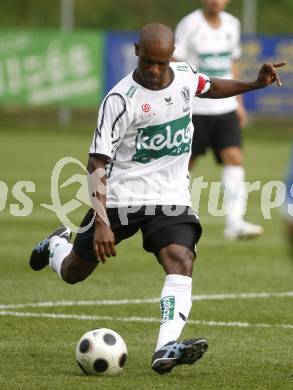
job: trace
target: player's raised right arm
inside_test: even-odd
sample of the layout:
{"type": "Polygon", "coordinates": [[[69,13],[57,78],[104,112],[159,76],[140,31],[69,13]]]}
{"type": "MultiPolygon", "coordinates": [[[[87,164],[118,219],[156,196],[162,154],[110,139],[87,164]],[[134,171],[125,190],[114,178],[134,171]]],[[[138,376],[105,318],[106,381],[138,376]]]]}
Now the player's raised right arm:
{"type": "Polygon", "coordinates": [[[260,69],[256,81],[247,81],[233,80],[212,78],[210,81],[211,83],[210,89],[204,94],[200,95],[200,97],[205,98],[224,98],[237,95],[254,90],[263,88],[268,86],[276,82],[279,87],[282,85],[280,78],[277,72],[277,69],[286,65],[285,61],[276,64],[268,63],[263,64],[260,69]]]}

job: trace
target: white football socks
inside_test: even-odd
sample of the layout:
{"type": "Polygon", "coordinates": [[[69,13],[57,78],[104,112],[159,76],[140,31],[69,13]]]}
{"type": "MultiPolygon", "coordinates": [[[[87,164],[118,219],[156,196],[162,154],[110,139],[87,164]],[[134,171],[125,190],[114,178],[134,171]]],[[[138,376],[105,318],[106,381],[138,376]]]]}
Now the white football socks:
{"type": "Polygon", "coordinates": [[[49,263],[52,270],[58,273],[58,274],[62,279],[61,272],[61,267],[64,260],[69,254],[70,253],[73,246],[72,244],[68,243],[68,242],[65,238],[57,237],[59,236],[55,236],[50,240],[49,247],[49,263]]]}
{"type": "Polygon", "coordinates": [[[192,304],[191,300],[192,282],[192,278],[187,276],[172,274],[166,276],[163,288],[161,294],[161,322],[157,344],[156,351],[170,341],[177,340],[181,333],[188,317],[192,304]]]}
{"type": "Polygon", "coordinates": [[[244,182],[245,178],[245,172],[243,166],[236,166],[230,165],[224,167],[223,171],[222,182],[225,191],[224,198],[224,205],[226,212],[226,226],[229,227],[240,225],[243,220],[243,215],[245,214],[245,210],[247,199],[247,192],[246,187],[244,182]]]}

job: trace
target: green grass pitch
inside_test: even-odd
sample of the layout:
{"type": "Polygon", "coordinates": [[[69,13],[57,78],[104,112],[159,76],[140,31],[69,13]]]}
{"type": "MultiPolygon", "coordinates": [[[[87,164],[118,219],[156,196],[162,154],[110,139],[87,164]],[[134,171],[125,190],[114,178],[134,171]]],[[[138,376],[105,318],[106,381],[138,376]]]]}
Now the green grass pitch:
{"type": "MultiPolygon", "coordinates": [[[[190,320],[183,332],[182,338],[202,336],[209,340],[209,351],[195,366],[177,368],[168,376],[159,376],[150,369],[150,361],[157,338],[159,323],[159,303],[144,303],[143,299],[159,297],[164,277],[163,272],[153,256],[142,251],[140,233],[117,246],[118,256],[100,267],[83,283],[73,286],[67,285],[48,269],[36,274],[28,268],[28,259],[32,245],[60,224],[53,213],[41,207],[42,203],[50,203],[50,177],[53,166],[59,158],[67,156],[76,157],[86,164],[88,147],[93,134],[83,129],[44,129],[12,128],[1,128],[0,180],[7,182],[9,192],[6,207],[1,196],[0,228],[1,234],[0,257],[1,314],[0,319],[1,338],[0,347],[0,389],[7,389],[148,389],[260,389],[293,389],[293,297],[276,297],[272,293],[293,291],[293,260],[289,256],[279,209],[272,210],[272,220],[264,220],[260,208],[261,192],[251,193],[247,215],[249,221],[262,224],[266,232],[259,240],[244,242],[225,242],[222,238],[223,218],[209,216],[207,210],[207,194],[204,190],[200,211],[204,232],[199,245],[199,253],[194,273],[193,294],[199,296],[217,294],[218,299],[204,299],[193,302],[190,320]],[[127,342],[129,357],[126,367],[119,377],[85,377],[75,362],[75,345],[83,332],[96,327],[108,327],[118,331],[127,342]],[[21,179],[35,182],[35,191],[29,194],[34,206],[31,215],[24,217],[11,216],[10,205],[18,202],[12,194],[13,185],[21,179]],[[137,303],[93,305],[42,306],[28,306],[27,303],[66,301],[110,300],[134,300],[143,300],[137,303]],[[240,293],[259,293],[268,292],[264,297],[241,298],[240,293]],[[144,318],[158,318],[157,322],[145,322],[144,318]],[[80,319],[82,315],[94,316],[96,319],[80,319]],[[232,299],[224,299],[223,294],[232,294],[232,299]],[[61,314],[76,316],[71,318],[60,318],[61,314]],[[27,317],[14,315],[17,313],[29,313],[27,317]],[[129,317],[139,317],[140,321],[135,322],[129,317]]],[[[257,137],[250,131],[246,133],[245,150],[248,181],[262,180],[262,185],[271,180],[282,180],[289,155],[290,139],[276,134],[266,137],[265,130],[257,137]]],[[[220,172],[210,156],[201,161],[194,175],[203,175],[206,180],[219,180],[220,172]]],[[[75,195],[79,186],[73,185],[64,190],[64,201],[75,195]]],[[[72,218],[78,222],[87,208],[83,206],[72,214],[72,218]]],[[[81,174],[81,169],[73,166],[64,172],[64,177],[76,169],[81,174]]]]}

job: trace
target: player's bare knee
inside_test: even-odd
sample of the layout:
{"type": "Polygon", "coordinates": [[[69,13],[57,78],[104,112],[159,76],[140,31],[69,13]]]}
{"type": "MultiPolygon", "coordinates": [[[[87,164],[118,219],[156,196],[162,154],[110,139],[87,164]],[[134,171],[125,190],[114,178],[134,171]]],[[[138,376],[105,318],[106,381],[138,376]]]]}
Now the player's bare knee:
{"type": "Polygon", "coordinates": [[[76,269],[69,264],[66,264],[66,263],[62,265],[61,272],[62,279],[67,283],[70,284],[75,284],[82,280],[80,280],[80,276],[76,269]]]}
{"type": "Polygon", "coordinates": [[[242,159],[236,158],[237,157],[233,158],[232,158],[227,161],[225,165],[240,166],[244,165],[243,164],[243,163],[242,159]]]}
{"type": "Polygon", "coordinates": [[[185,247],[177,245],[170,245],[163,249],[161,253],[161,262],[167,273],[173,273],[185,275],[191,275],[193,266],[193,263],[195,259],[194,253],[189,249],[185,247]]]}
{"type": "Polygon", "coordinates": [[[230,147],[232,148],[227,148],[223,149],[220,153],[222,161],[223,161],[224,165],[232,165],[239,166],[243,165],[243,157],[241,149],[237,147],[230,147]]]}

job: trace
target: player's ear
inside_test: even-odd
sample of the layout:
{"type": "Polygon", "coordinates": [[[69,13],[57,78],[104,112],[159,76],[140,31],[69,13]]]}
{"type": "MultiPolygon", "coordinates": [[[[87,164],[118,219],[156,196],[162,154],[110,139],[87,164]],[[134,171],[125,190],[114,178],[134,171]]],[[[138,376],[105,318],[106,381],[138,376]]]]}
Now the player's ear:
{"type": "Polygon", "coordinates": [[[139,44],[136,43],[134,44],[135,48],[135,55],[138,56],[139,54],[138,55],[139,51],[139,44]]]}
{"type": "Polygon", "coordinates": [[[174,56],[175,46],[170,55],[170,62],[177,62],[174,56]]]}

